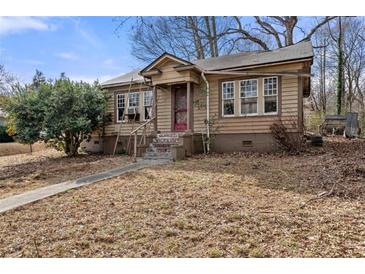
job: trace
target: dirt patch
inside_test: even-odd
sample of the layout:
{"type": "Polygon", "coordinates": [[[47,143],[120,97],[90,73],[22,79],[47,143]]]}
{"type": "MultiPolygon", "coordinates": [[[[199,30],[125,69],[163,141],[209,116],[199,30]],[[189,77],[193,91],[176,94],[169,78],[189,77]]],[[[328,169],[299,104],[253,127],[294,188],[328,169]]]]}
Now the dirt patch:
{"type": "Polygon", "coordinates": [[[131,158],[127,156],[90,155],[80,155],[76,157],[66,157],[64,153],[51,149],[48,149],[30,154],[23,154],[0,157],[0,198],[24,192],[36,188],[92,174],[102,171],[122,166],[131,162],[131,158]]]}
{"type": "Polygon", "coordinates": [[[0,255],[8,257],[361,257],[365,256],[365,204],[361,195],[344,195],[341,191],[332,196],[317,200],[301,209],[300,205],[324,189],[335,180],[339,180],[347,188],[362,173],[353,168],[349,168],[350,175],[345,175],[338,165],[344,164],[343,155],[352,163],[361,166],[358,150],[363,144],[330,140],[324,148],[316,149],[306,155],[296,156],[245,154],[196,157],[184,161],[125,174],[107,181],[68,192],[4,214],[0,216],[0,255]],[[351,177],[344,181],[345,176],[351,177]]]}

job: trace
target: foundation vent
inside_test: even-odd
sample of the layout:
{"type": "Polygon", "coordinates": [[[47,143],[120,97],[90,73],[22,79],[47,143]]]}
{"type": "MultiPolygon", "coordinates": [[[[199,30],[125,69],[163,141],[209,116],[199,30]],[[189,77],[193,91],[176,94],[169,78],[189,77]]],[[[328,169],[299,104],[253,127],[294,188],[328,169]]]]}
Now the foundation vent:
{"type": "Polygon", "coordinates": [[[243,140],[242,142],[242,146],[245,147],[252,147],[252,140],[243,140]]]}

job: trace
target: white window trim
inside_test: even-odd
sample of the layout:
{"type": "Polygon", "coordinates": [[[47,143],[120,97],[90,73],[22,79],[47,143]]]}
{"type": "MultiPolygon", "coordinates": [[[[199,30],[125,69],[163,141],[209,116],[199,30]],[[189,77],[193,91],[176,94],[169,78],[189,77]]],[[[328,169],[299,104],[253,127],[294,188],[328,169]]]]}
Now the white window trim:
{"type": "Polygon", "coordinates": [[[263,98],[262,102],[263,106],[262,111],[263,109],[263,115],[269,116],[272,115],[276,115],[278,114],[279,104],[279,100],[278,96],[279,92],[279,81],[277,76],[274,76],[270,77],[266,77],[262,78],[262,86],[263,98]],[[264,83],[265,79],[269,79],[272,78],[276,78],[277,89],[276,96],[277,107],[276,112],[265,112],[265,97],[273,97],[276,95],[265,95],[265,87],[264,83]]]}
{"type": "Polygon", "coordinates": [[[119,108],[118,104],[119,96],[123,96],[124,98],[124,113],[126,110],[126,97],[125,93],[117,93],[116,96],[116,116],[117,120],[116,118],[117,123],[125,122],[124,121],[119,119],[118,112],[119,112],[119,108]]]}
{"type": "Polygon", "coordinates": [[[250,116],[258,116],[258,109],[259,105],[258,101],[259,97],[259,89],[258,91],[259,83],[259,79],[255,78],[257,79],[248,79],[240,80],[239,83],[239,116],[243,117],[250,116]],[[257,109],[256,113],[242,114],[241,111],[241,99],[245,99],[246,98],[256,98],[257,100],[256,104],[257,108],[257,109]],[[251,96],[241,97],[241,82],[248,81],[253,81],[251,80],[256,80],[256,89],[257,95],[255,96],[251,96]]]}
{"type": "Polygon", "coordinates": [[[235,81],[226,81],[221,83],[221,101],[222,117],[235,117],[236,109],[235,105],[236,99],[235,92],[236,94],[235,85],[235,81]],[[234,113],[232,114],[225,115],[224,112],[224,101],[227,100],[233,100],[231,99],[224,99],[224,93],[223,84],[227,84],[225,83],[233,83],[233,99],[234,113]]]}

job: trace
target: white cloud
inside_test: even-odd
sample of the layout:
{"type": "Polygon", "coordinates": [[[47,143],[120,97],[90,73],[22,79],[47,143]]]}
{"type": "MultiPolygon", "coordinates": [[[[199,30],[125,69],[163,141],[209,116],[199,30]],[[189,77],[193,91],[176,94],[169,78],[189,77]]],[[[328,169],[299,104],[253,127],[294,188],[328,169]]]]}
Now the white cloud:
{"type": "Polygon", "coordinates": [[[56,26],[52,24],[47,23],[44,19],[45,18],[27,17],[0,17],[0,35],[4,35],[13,33],[17,33],[29,30],[44,31],[51,31],[56,29],[56,26]]]}
{"type": "Polygon", "coordinates": [[[73,20],[75,29],[83,39],[88,42],[88,43],[94,47],[95,47],[99,48],[103,46],[103,42],[99,38],[94,32],[94,31],[83,24],[81,20],[79,19],[75,19],[77,20],[73,20]]]}
{"type": "Polygon", "coordinates": [[[62,59],[69,60],[74,60],[78,59],[78,56],[75,54],[71,52],[60,52],[62,53],[57,53],[56,56],[62,59]]]}
{"type": "Polygon", "coordinates": [[[114,60],[111,58],[104,60],[104,62],[102,62],[106,65],[110,65],[114,64],[114,60]]]}

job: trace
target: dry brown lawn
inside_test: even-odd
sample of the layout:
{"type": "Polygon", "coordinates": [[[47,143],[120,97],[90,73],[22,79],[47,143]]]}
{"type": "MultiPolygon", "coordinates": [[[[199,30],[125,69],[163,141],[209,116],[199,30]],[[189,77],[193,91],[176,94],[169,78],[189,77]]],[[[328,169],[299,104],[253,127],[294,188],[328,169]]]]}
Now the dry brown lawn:
{"type": "Polygon", "coordinates": [[[313,149],[303,155],[293,156],[274,154],[269,155],[247,154],[202,156],[179,162],[129,173],[119,177],[65,193],[0,215],[0,255],[7,257],[361,257],[365,256],[365,245],[364,158],[365,141],[342,141],[335,139],[327,142],[324,148],[313,149]],[[330,190],[335,182],[335,186],[331,196],[305,203],[319,193],[330,190]]]}
{"type": "Polygon", "coordinates": [[[0,199],[11,195],[18,194],[36,188],[65,181],[121,166],[131,162],[131,158],[127,156],[89,155],[80,155],[76,157],[66,157],[64,153],[49,148],[37,152],[0,157],[0,199]]]}
{"type": "Polygon", "coordinates": [[[14,142],[13,142],[11,143],[0,143],[0,157],[3,156],[13,155],[17,154],[21,154],[31,152],[31,147],[33,152],[44,150],[46,147],[47,146],[43,143],[36,143],[32,145],[32,148],[31,146],[14,142]]]}

